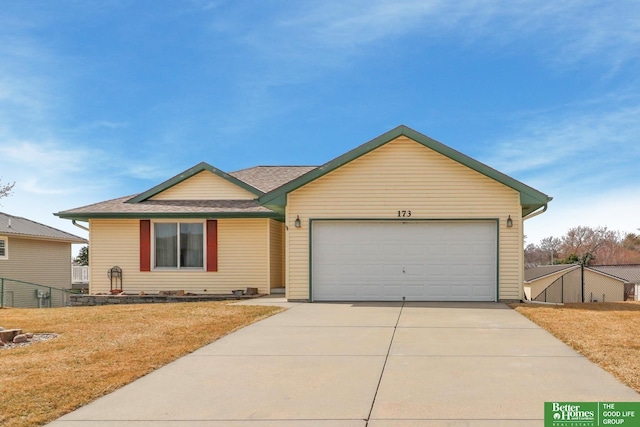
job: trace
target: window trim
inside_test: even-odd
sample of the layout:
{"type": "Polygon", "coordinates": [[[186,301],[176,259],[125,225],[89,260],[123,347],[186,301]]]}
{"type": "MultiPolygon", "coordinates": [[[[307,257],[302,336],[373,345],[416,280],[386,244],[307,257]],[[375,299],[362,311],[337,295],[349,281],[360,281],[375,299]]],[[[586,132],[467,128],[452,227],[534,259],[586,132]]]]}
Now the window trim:
{"type": "Polygon", "coordinates": [[[0,241],[3,241],[4,243],[4,255],[0,255],[0,260],[8,260],[9,258],[9,240],[8,236],[0,236],[0,241]]]}
{"type": "MultiPolygon", "coordinates": [[[[165,220],[152,220],[150,223],[150,271],[173,271],[177,272],[192,271],[200,272],[207,271],[207,226],[205,220],[176,220],[169,219],[165,220]],[[202,267],[180,267],[179,265],[176,267],[156,267],[156,248],[155,225],[160,223],[176,224],[177,232],[177,248],[178,252],[180,248],[180,224],[201,224],[203,233],[202,249],[203,253],[203,263],[202,267]]],[[[177,263],[180,264],[180,257],[178,253],[177,259],[177,263]]]]}

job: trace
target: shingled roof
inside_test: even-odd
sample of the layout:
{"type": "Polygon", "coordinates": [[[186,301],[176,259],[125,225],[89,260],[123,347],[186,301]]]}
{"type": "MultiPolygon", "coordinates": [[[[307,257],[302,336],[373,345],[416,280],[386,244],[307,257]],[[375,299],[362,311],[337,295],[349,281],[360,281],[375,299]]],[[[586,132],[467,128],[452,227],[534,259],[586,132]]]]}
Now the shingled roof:
{"type": "Polygon", "coordinates": [[[77,219],[100,218],[118,218],[191,217],[201,217],[209,215],[222,216],[235,216],[239,214],[248,217],[275,217],[277,213],[261,205],[255,200],[147,200],[135,203],[127,203],[134,196],[126,196],[115,199],[57,213],[59,217],[77,219]]]}
{"type": "Polygon", "coordinates": [[[165,188],[187,179],[197,173],[206,170],[250,188],[255,192],[267,192],[277,188],[315,169],[315,166],[258,166],[241,170],[227,174],[205,163],[201,163],[144,193],[122,197],[56,213],[58,217],[80,220],[87,220],[91,218],[150,218],[195,217],[200,218],[210,216],[222,217],[227,216],[257,217],[278,218],[281,214],[260,204],[257,199],[253,200],[151,200],[150,195],[159,193],[165,188]]]}
{"type": "Polygon", "coordinates": [[[596,266],[590,266],[589,268],[621,279],[629,283],[633,283],[640,284],[640,265],[600,265],[596,266]]]}
{"type": "Polygon", "coordinates": [[[72,243],[87,243],[86,239],[74,235],[52,227],[21,217],[15,216],[0,212],[0,235],[21,237],[38,238],[46,240],[66,241],[72,243]]]}
{"type": "Polygon", "coordinates": [[[577,268],[579,266],[576,264],[558,264],[556,265],[552,265],[538,266],[525,269],[524,274],[524,278],[525,282],[529,282],[550,275],[566,270],[568,271],[571,269],[577,268]]]}
{"type": "Polygon", "coordinates": [[[519,192],[523,216],[529,215],[541,208],[546,209],[547,204],[552,198],[532,188],[405,126],[400,126],[319,167],[311,166],[258,166],[227,173],[203,162],[142,193],[124,198],[115,199],[83,207],[56,213],[58,217],[80,220],[86,220],[90,218],[177,217],[194,217],[202,218],[208,215],[235,217],[265,217],[283,219],[288,193],[401,136],[409,138],[423,145],[519,192]],[[152,200],[154,196],[204,171],[207,171],[255,195],[256,199],[251,201],[241,200],[176,200],[168,201],[152,200]]]}
{"type": "Polygon", "coordinates": [[[250,168],[244,169],[234,172],[228,174],[240,180],[265,193],[273,190],[317,168],[317,166],[258,166],[250,168]]]}

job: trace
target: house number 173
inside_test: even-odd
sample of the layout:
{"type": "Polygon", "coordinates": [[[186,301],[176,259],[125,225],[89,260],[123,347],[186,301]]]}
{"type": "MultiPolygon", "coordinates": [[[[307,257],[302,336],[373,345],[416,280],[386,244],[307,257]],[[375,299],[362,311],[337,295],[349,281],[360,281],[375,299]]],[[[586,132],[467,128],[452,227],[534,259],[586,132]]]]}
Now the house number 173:
{"type": "Polygon", "coordinates": [[[398,210],[397,213],[397,217],[411,217],[412,213],[411,210],[398,210]]]}

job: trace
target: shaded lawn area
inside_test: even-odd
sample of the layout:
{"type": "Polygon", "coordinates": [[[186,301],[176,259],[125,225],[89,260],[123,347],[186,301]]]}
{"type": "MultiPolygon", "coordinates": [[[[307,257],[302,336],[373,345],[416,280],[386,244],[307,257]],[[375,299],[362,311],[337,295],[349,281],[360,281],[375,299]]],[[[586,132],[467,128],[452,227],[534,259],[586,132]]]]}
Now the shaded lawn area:
{"type": "Polygon", "coordinates": [[[514,309],[545,329],[580,353],[612,374],[621,381],[640,393],[640,371],[637,364],[640,359],[640,335],[635,330],[640,323],[640,302],[620,302],[618,303],[576,303],[559,306],[528,304],[512,304],[514,309]]]}
{"type": "Polygon", "coordinates": [[[42,425],[59,417],[233,331],[282,310],[278,307],[233,305],[226,302],[203,302],[199,303],[183,303],[43,309],[0,309],[0,325],[6,329],[19,328],[26,332],[60,334],[57,338],[17,348],[0,350],[0,425],[9,427],[42,425]]]}

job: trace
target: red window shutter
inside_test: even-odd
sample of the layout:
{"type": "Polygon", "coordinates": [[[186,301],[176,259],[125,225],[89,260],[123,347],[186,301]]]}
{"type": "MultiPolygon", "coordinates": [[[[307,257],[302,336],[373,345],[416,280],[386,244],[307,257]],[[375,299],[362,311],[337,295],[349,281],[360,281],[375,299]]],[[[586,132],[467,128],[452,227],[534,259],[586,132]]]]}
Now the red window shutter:
{"type": "Polygon", "coordinates": [[[207,220],[207,244],[206,242],[207,250],[207,265],[206,270],[212,272],[218,271],[218,259],[217,224],[217,220],[207,220]]]}
{"type": "Polygon", "coordinates": [[[140,271],[151,271],[151,224],[150,220],[140,220],[140,271]]]}

